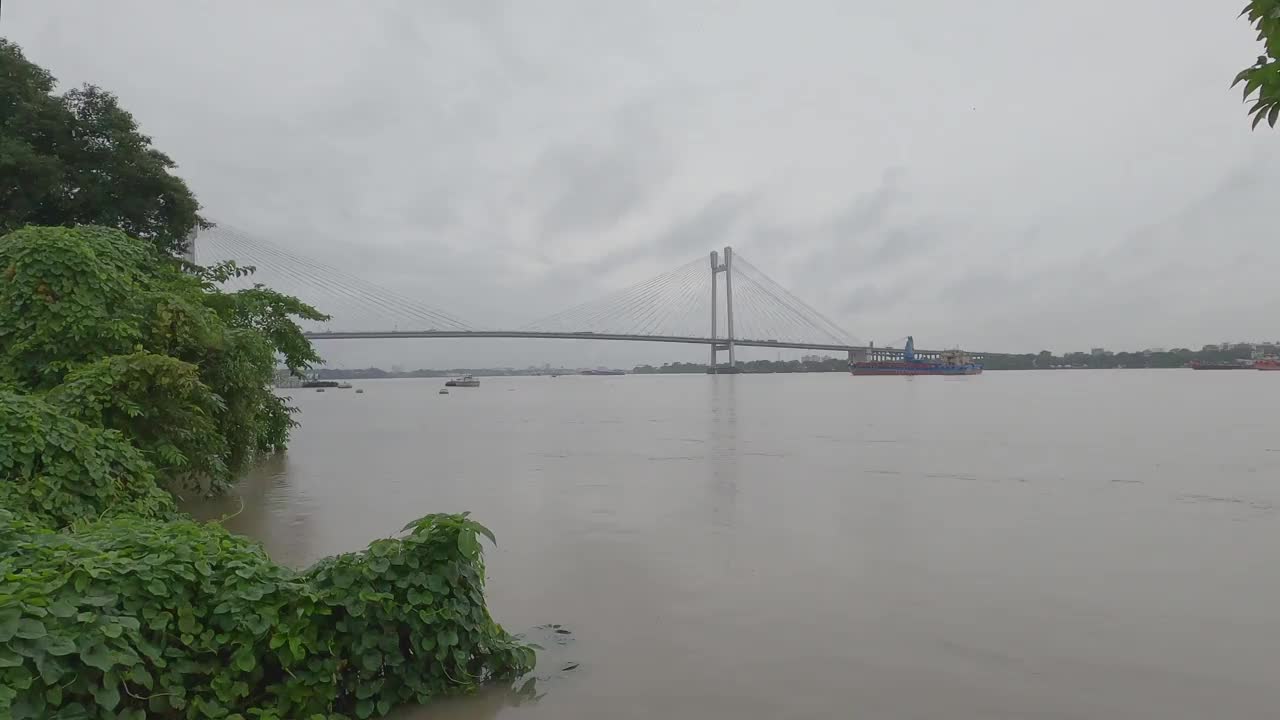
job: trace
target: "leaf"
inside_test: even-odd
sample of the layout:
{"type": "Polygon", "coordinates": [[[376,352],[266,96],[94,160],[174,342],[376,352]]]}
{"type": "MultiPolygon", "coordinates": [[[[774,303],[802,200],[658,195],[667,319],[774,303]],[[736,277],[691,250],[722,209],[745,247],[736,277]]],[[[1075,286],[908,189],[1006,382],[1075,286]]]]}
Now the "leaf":
{"type": "Polygon", "coordinates": [[[20,616],[18,609],[8,609],[0,613],[0,642],[7,642],[13,638],[16,632],[20,616]]]}
{"type": "Polygon", "coordinates": [[[1247,100],[1250,95],[1259,88],[1263,81],[1263,76],[1259,73],[1254,73],[1252,77],[1246,82],[1242,96],[1242,100],[1247,100]]]}
{"type": "Polygon", "coordinates": [[[1255,130],[1261,122],[1265,119],[1266,115],[1260,110],[1256,112],[1256,114],[1252,123],[1251,129],[1255,130]]]}
{"type": "Polygon", "coordinates": [[[68,618],[74,616],[77,612],[76,608],[69,603],[63,600],[59,600],[51,604],[48,608],[49,613],[55,617],[62,618],[68,618]]]}
{"type": "Polygon", "coordinates": [[[447,592],[449,586],[447,581],[441,574],[432,574],[427,576],[427,586],[433,593],[442,594],[447,592]]]}
{"type": "Polygon", "coordinates": [[[63,706],[53,718],[53,720],[89,720],[90,716],[87,709],[81,703],[73,702],[63,706]]]}
{"type": "Polygon", "coordinates": [[[451,629],[442,630],[437,633],[436,639],[439,647],[450,647],[456,645],[458,642],[458,637],[455,631],[451,629]]]}
{"type": "Polygon", "coordinates": [[[257,663],[252,648],[248,646],[242,646],[233,656],[233,663],[236,668],[242,671],[247,672],[251,671],[256,667],[257,663]]]}
{"type": "Polygon", "coordinates": [[[479,555],[481,549],[479,543],[476,538],[476,532],[465,529],[458,533],[457,540],[457,546],[460,553],[467,558],[473,560],[479,555]]]}
{"type": "Polygon", "coordinates": [[[494,533],[484,525],[474,521],[469,521],[469,523],[474,530],[484,536],[495,546],[497,545],[494,533]]]}
{"type": "Polygon", "coordinates": [[[15,637],[26,639],[38,639],[44,637],[47,632],[44,624],[38,620],[30,618],[24,618],[18,621],[14,634],[15,637]]]}
{"type": "Polygon", "coordinates": [[[106,646],[100,643],[96,643],[81,651],[79,657],[86,665],[96,668],[105,672],[111,670],[115,664],[112,655],[106,647],[106,646]]]}
{"type": "Polygon", "coordinates": [[[1268,125],[1274,128],[1279,118],[1280,120],[1280,101],[1278,101],[1273,106],[1268,116],[1268,125]]]}
{"type": "Polygon", "coordinates": [[[68,638],[57,636],[50,636],[44,644],[44,650],[49,654],[55,656],[63,656],[75,653],[76,649],[76,644],[68,638]]]}
{"type": "Polygon", "coordinates": [[[0,668],[15,667],[21,666],[24,661],[22,657],[6,647],[0,647],[0,668]]]}
{"type": "Polygon", "coordinates": [[[111,711],[117,706],[120,700],[120,695],[119,690],[114,683],[90,689],[94,698],[98,705],[106,710],[111,711]]]}

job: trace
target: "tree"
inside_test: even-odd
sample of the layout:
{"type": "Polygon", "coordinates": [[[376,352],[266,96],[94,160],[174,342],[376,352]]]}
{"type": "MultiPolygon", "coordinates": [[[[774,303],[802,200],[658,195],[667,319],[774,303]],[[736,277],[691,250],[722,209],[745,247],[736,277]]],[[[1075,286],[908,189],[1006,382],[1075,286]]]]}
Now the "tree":
{"type": "Polygon", "coordinates": [[[199,484],[204,491],[221,489],[258,454],[283,447],[292,423],[285,401],[272,390],[277,355],[296,373],[320,359],[292,318],[324,319],[323,314],[295,299],[261,287],[230,293],[220,292],[214,281],[235,267],[213,268],[194,275],[150,245],[115,230],[84,226],[76,228],[30,227],[0,237],[0,384],[37,395],[77,421],[119,432],[142,451],[164,480],[199,484]]]}
{"type": "Polygon", "coordinates": [[[0,235],[27,225],[96,225],[118,228],[167,252],[184,251],[190,231],[207,224],[199,215],[199,204],[183,180],[169,172],[176,166],[172,159],[152,146],[150,137],[141,134],[132,115],[120,107],[114,95],[89,84],[57,96],[54,92],[55,81],[51,74],[26,59],[17,45],[0,38],[0,235]]]}
{"type": "Polygon", "coordinates": [[[484,561],[479,538],[493,535],[465,515],[428,515],[361,552],[328,558],[304,573],[274,564],[258,544],[221,527],[184,518],[167,489],[180,482],[220,490],[260,453],[282,448],[292,425],[291,408],[271,389],[278,360],[297,374],[319,359],[294,319],[326,319],[312,307],[262,286],[228,294],[219,282],[246,272],[232,263],[199,269],[171,256],[199,220],[194,198],[111,95],[91,87],[54,97],[52,78],[0,39],[0,502],[0,718],[24,718],[371,717],[402,703],[474,690],[489,679],[515,679],[534,668],[534,651],[493,621],[484,602],[484,561]]]}
{"type": "Polygon", "coordinates": [[[1273,129],[1280,118],[1280,0],[1251,0],[1240,14],[1247,16],[1258,32],[1258,40],[1264,44],[1264,54],[1259,56],[1254,64],[1237,75],[1232,86],[1244,83],[1243,100],[1254,103],[1249,112],[1253,117],[1254,129],[1265,119],[1273,129]]]}

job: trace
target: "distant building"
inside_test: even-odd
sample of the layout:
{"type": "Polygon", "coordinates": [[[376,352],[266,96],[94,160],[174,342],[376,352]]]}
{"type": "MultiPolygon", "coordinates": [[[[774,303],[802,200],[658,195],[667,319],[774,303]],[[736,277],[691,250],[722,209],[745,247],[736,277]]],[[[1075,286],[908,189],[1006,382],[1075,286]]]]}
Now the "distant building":
{"type": "Polygon", "coordinates": [[[1099,357],[1108,356],[1112,354],[1104,348],[1092,348],[1089,354],[1095,357],[1099,357]]]}
{"type": "Polygon", "coordinates": [[[828,355],[805,355],[800,359],[805,363],[821,363],[835,358],[828,355]]]}

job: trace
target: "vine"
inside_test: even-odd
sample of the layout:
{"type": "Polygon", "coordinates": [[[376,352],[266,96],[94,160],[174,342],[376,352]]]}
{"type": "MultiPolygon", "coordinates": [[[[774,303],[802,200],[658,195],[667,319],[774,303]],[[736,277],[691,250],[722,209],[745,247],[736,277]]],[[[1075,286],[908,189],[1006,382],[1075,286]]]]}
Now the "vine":
{"type": "Polygon", "coordinates": [[[123,517],[91,522],[73,533],[43,534],[8,511],[0,511],[0,599],[0,718],[300,718],[342,715],[366,718],[387,713],[395,705],[471,690],[488,679],[513,678],[533,668],[533,652],[493,622],[483,600],[483,564],[478,535],[491,536],[487,530],[464,515],[431,515],[410,525],[404,537],[374,541],[367,550],[325,560],[300,573],[272,563],[258,545],[214,525],[123,517]]]}

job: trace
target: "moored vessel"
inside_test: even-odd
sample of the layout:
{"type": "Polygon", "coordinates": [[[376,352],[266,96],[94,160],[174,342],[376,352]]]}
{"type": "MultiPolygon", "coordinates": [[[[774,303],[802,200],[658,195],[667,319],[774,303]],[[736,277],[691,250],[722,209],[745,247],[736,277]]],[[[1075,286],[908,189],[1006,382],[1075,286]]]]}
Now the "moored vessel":
{"type": "Polygon", "coordinates": [[[1197,370],[1242,370],[1255,369],[1255,364],[1245,360],[1241,360],[1222,362],[1209,362],[1194,360],[1189,363],[1191,368],[1197,370]]]}
{"type": "Polygon", "coordinates": [[[479,387],[480,381],[469,374],[462,377],[449,380],[445,383],[445,387],[479,387]]]}
{"type": "Polygon", "coordinates": [[[886,360],[850,361],[849,365],[851,374],[856,375],[974,375],[982,373],[983,369],[982,365],[975,362],[968,354],[958,350],[951,350],[938,353],[936,358],[920,358],[916,356],[913,337],[908,336],[901,360],[886,360]]]}

